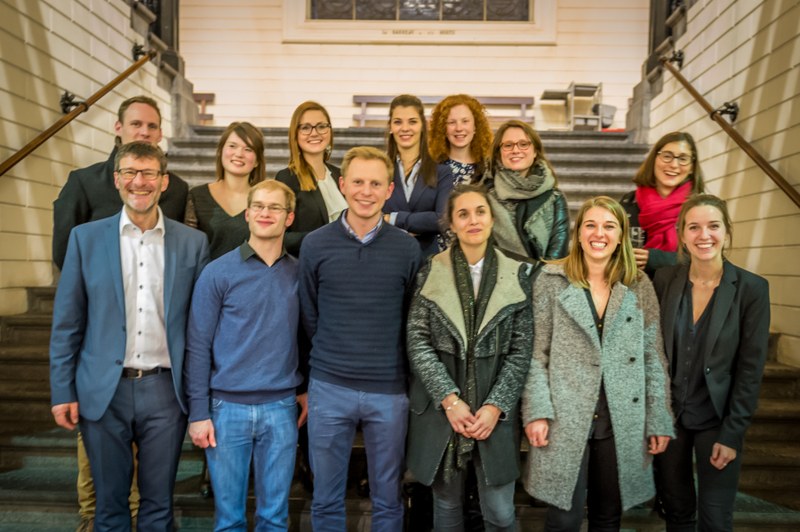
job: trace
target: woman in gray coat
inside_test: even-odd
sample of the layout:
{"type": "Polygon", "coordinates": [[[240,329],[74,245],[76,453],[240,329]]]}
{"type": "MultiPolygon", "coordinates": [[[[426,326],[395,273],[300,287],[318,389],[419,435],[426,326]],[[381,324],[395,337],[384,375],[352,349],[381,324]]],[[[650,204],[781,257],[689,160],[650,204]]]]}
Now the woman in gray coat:
{"type": "Polygon", "coordinates": [[[535,334],[532,364],[523,395],[523,423],[531,446],[524,481],[528,493],[549,504],[546,531],[580,531],[588,490],[589,530],[619,530],[622,510],[652,498],[655,492],[651,464],[652,455],[663,452],[674,433],[670,406],[664,350],[660,332],[658,305],[653,288],[646,275],[638,271],[630,242],[627,215],[614,199],[602,196],[588,200],[579,211],[568,257],[543,267],[534,285],[535,334]]]}
{"type": "Polygon", "coordinates": [[[465,475],[470,462],[474,464],[486,530],[515,530],[514,484],[519,475],[519,421],[518,404],[529,366],[532,343],[529,265],[512,260],[492,246],[491,235],[494,220],[486,192],[476,185],[458,185],[449,198],[447,212],[449,227],[458,243],[433,257],[419,275],[408,323],[408,352],[413,372],[410,396],[410,416],[407,460],[410,471],[419,482],[433,487],[435,530],[463,530],[463,496],[465,475]]]}

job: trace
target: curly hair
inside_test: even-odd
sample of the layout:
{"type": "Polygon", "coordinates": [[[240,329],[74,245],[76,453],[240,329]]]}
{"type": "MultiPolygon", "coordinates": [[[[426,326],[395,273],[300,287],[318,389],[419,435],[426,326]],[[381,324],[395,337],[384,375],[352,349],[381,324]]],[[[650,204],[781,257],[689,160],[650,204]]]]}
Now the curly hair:
{"type": "Polygon", "coordinates": [[[430,132],[429,149],[433,158],[440,164],[449,158],[450,146],[446,133],[448,116],[452,108],[459,105],[465,105],[470,111],[474,119],[475,133],[470,146],[470,154],[478,163],[477,176],[485,169],[491,156],[492,132],[486,113],[485,107],[474,97],[464,94],[449,95],[438,103],[432,111],[430,132]]]}

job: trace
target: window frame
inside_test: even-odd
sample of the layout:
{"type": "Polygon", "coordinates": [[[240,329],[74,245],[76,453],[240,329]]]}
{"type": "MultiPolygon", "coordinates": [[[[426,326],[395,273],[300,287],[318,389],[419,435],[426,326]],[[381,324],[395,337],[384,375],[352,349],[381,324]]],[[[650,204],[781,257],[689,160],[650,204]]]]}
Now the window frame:
{"type": "Polygon", "coordinates": [[[556,0],[532,0],[532,20],[527,22],[443,21],[398,21],[316,20],[306,18],[310,8],[310,1],[282,0],[283,24],[282,43],[380,44],[441,44],[468,45],[482,44],[489,45],[554,45],[556,40],[556,0]]]}

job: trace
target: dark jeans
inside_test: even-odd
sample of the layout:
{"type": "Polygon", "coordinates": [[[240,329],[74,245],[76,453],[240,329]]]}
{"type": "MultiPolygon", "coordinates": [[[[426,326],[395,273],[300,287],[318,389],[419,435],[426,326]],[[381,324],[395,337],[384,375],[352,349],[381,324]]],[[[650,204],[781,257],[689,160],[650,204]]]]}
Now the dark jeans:
{"type": "Polygon", "coordinates": [[[667,532],[722,531],[733,531],[733,509],[741,466],[741,453],[721,471],[710,464],[713,445],[717,442],[719,427],[698,431],[686,429],[679,422],[676,427],[677,437],[670,442],[666,452],[655,457],[655,475],[658,497],[667,525],[667,532]],[[693,470],[693,457],[696,463],[697,479],[697,492],[695,488],[693,470]]]}
{"type": "Polygon", "coordinates": [[[548,508],[545,526],[546,532],[578,532],[581,528],[588,493],[588,516],[590,532],[605,532],[618,531],[620,527],[622,508],[619,486],[619,479],[614,437],[599,440],[589,439],[583,456],[570,510],[565,510],[552,506],[548,508]]]}

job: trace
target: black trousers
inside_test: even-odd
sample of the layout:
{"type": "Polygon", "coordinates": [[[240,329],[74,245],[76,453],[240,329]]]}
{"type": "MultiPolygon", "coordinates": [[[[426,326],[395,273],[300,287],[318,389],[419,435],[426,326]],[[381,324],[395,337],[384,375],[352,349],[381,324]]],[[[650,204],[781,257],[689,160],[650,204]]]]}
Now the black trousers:
{"type": "Polygon", "coordinates": [[[716,469],[710,462],[713,446],[718,440],[719,427],[698,431],[686,429],[678,422],[676,428],[677,438],[671,440],[665,453],[656,456],[654,462],[658,501],[667,524],[667,532],[682,532],[733,531],[733,510],[741,467],[741,453],[722,470],[716,469]],[[693,471],[693,458],[696,463],[697,481],[696,491],[693,471]]]}
{"type": "Polygon", "coordinates": [[[572,500],[572,506],[568,511],[552,506],[548,508],[545,526],[546,532],[579,532],[588,498],[588,519],[590,532],[610,532],[619,530],[622,511],[616,453],[613,437],[598,440],[594,439],[588,440],[581,463],[579,474],[572,500]]]}

